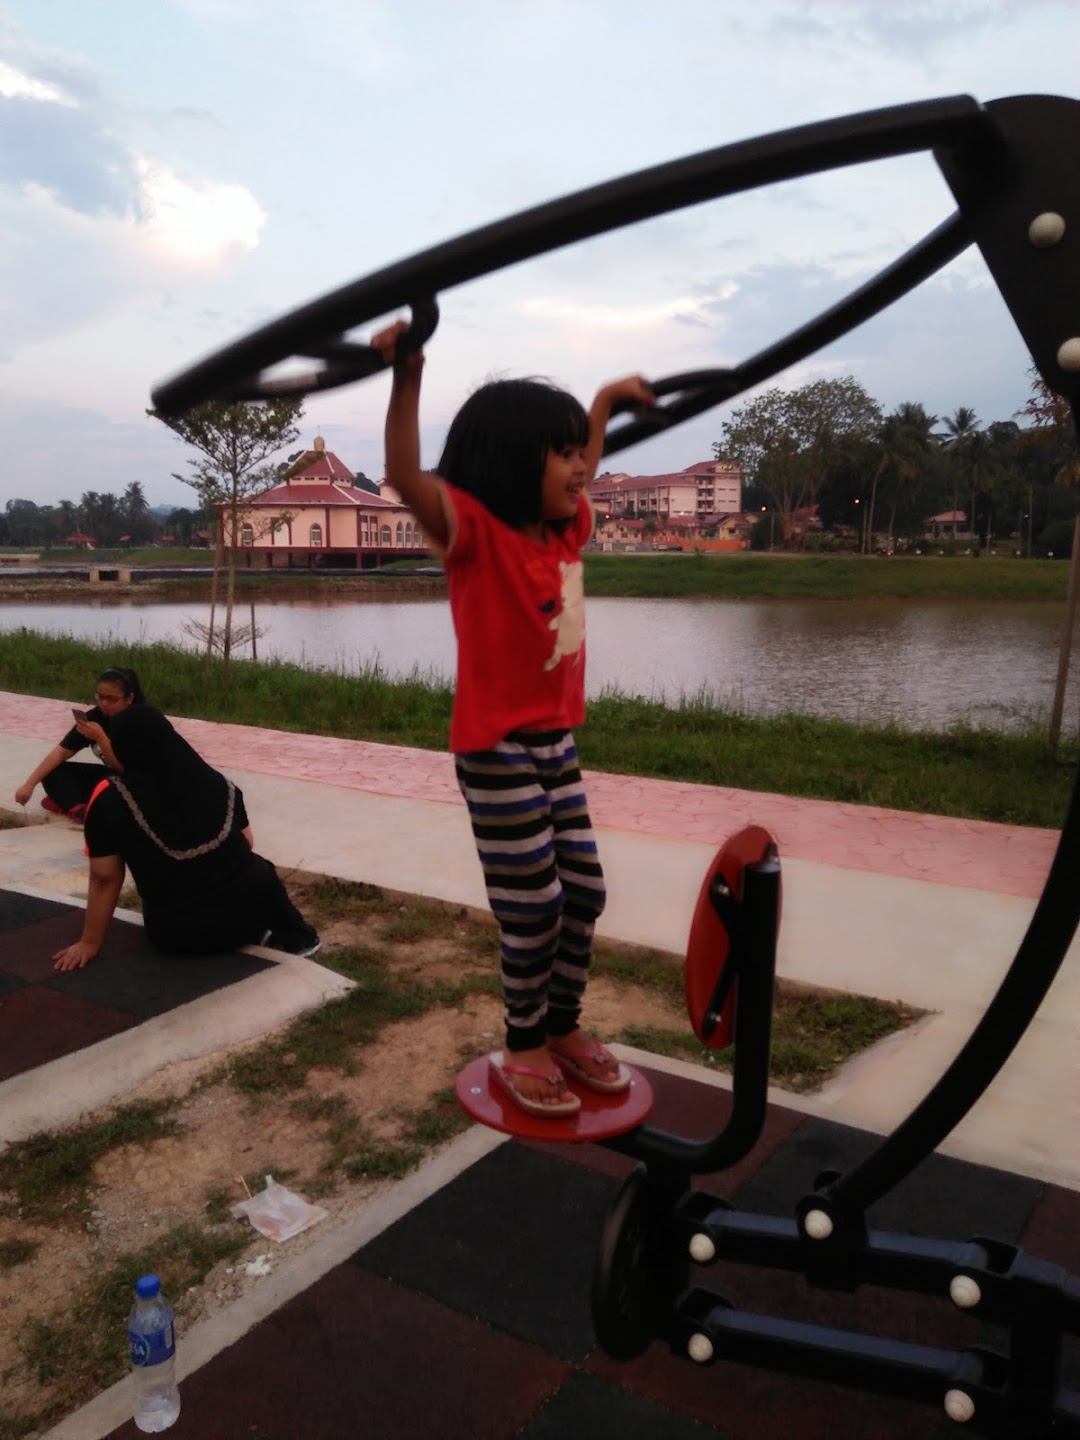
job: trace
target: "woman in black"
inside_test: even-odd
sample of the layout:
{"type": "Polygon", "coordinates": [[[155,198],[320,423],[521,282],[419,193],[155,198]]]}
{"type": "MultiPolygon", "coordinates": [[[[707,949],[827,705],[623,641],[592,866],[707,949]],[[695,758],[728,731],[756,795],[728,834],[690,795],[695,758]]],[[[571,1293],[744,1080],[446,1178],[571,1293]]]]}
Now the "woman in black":
{"type": "Polygon", "coordinates": [[[112,722],[109,739],[121,772],[101,782],[86,808],[85,833],[90,865],[87,906],[81,939],[53,956],[56,970],[79,969],[100,952],[128,868],[142,900],[144,928],[151,943],[166,955],[193,956],[217,953],[248,944],[263,944],[297,955],[312,955],[319,947],[318,936],[292,904],[272,863],[253,852],[251,833],[241,791],[231,781],[204,762],[158,709],[145,704],[128,708],[112,722]]]}
{"type": "Polygon", "coordinates": [[[15,793],[16,803],[27,805],[37,784],[42,782],[45,793],[43,808],[55,814],[65,814],[76,823],[82,823],[86,803],[103,776],[97,767],[72,762],[72,756],[89,746],[109,770],[118,769],[109,738],[112,721],[128,707],[144,704],[144,697],[136,671],[125,667],[110,667],[99,677],[94,696],[94,705],[47,755],[15,793]]]}

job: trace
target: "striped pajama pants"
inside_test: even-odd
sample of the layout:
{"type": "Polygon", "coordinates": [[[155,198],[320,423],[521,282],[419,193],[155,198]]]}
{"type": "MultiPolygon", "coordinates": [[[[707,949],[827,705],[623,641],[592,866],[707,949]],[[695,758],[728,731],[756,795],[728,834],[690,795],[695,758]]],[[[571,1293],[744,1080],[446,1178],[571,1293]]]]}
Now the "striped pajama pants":
{"type": "Polygon", "coordinates": [[[456,774],[469,811],[489,901],[500,928],[500,949],[508,1051],[522,1051],[543,1045],[547,1035],[562,1036],[576,1029],[587,982],[595,924],[605,905],[605,888],[573,738],[568,730],[513,733],[490,750],[455,755],[456,774]]]}

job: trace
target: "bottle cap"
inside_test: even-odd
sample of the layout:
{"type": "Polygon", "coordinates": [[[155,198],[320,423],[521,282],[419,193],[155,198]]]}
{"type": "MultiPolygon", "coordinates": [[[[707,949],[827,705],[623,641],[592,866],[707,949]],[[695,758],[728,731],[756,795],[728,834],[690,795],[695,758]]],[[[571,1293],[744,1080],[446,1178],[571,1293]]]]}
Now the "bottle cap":
{"type": "Polygon", "coordinates": [[[160,1293],[160,1279],[155,1275],[146,1275],[138,1279],[136,1285],[136,1292],[139,1298],[146,1300],[155,1298],[160,1293]]]}

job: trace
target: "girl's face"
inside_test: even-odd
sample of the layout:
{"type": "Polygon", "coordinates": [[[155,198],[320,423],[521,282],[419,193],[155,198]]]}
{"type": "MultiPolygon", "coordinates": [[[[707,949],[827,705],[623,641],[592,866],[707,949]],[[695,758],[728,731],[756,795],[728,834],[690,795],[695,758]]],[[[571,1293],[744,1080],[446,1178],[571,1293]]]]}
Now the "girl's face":
{"type": "Polygon", "coordinates": [[[134,694],[126,694],[119,683],[111,681],[99,681],[94,696],[95,705],[108,717],[114,716],[132,704],[134,698],[134,694]]]}
{"type": "Polygon", "coordinates": [[[584,447],[571,445],[559,450],[549,450],[542,478],[541,505],[543,520],[548,521],[572,519],[577,513],[580,495],[587,489],[587,479],[584,447]]]}

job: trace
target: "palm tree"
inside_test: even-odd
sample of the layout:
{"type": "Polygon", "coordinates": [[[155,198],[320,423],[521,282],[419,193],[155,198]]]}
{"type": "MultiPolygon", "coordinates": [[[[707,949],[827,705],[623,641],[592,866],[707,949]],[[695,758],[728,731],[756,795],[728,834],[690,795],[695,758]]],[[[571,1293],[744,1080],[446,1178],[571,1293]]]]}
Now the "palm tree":
{"type": "Polygon", "coordinates": [[[99,532],[97,538],[100,544],[107,546],[115,545],[119,536],[122,516],[120,503],[115,495],[109,492],[98,495],[97,520],[99,532]]]}
{"type": "MultiPolygon", "coordinates": [[[[988,432],[980,430],[973,435],[965,455],[965,461],[971,498],[971,514],[970,527],[977,543],[976,506],[978,494],[990,491],[996,477],[1000,474],[1002,466],[1002,456],[1000,448],[988,432]]],[[[989,513],[992,503],[988,501],[986,531],[988,548],[990,526],[989,513]]]]}
{"type": "Polygon", "coordinates": [[[61,500],[56,507],[56,511],[58,523],[58,540],[62,544],[68,536],[78,529],[79,523],[78,509],[74,503],[69,500],[61,500]]]}
{"type": "Polygon", "coordinates": [[[927,414],[922,404],[917,402],[902,402],[893,414],[898,429],[897,462],[894,467],[894,482],[888,529],[888,549],[893,548],[896,513],[903,484],[915,481],[923,471],[927,459],[933,452],[937,444],[933,427],[938,424],[938,417],[927,414]]]}
{"type": "MultiPolygon", "coordinates": [[[[979,432],[977,415],[971,407],[960,406],[952,416],[943,418],[947,433],[944,439],[944,448],[950,455],[953,474],[953,516],[958,512],[961,478],[971,474],[966,461],[975,437],[979,432]]],[[[974,528],[974,510],[968,520],[974,528]]],[[[953,530],[954,539],[956,532],[956,523],[954,519],[953,530]]]]}
{"type": "Polygon", "coordinates": [[[141,482],[135,481],[129,484],[123,494],[120,504],[122,517],[134,540],[141,541],[147,538],[148,532],[147,517],[150,509],[141,482]]]}
{"type": "Polygon", "coordinates": [[[102,496],[96,491],[87,491],[81,496],[78,507],[79,522],[83,532],[95,539],[98,539],[98,517],[102,496]]]}
{"type": "Polygon", "coordinates": [[[879,457],[873,477],[863,539],[863,549],[867,554],[872,550],[874,517],[879,481],[889,472],[895,477],[889,524],[889,547],[891,551],[896,512],[901,483],[916,479],[922,468],[922,462],[932,447],[931,431],[937,417],[928,416],[920,403],[904,402],[881,423],[876,434],[879,457]]]}

